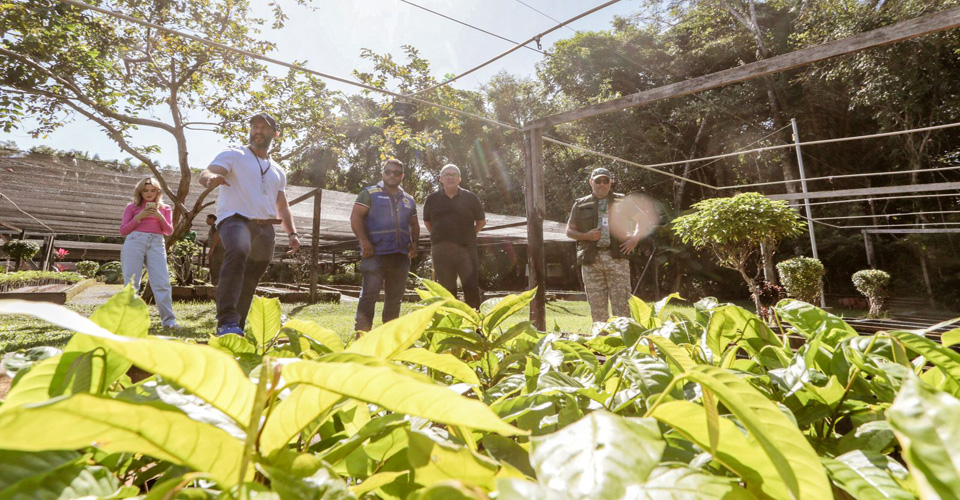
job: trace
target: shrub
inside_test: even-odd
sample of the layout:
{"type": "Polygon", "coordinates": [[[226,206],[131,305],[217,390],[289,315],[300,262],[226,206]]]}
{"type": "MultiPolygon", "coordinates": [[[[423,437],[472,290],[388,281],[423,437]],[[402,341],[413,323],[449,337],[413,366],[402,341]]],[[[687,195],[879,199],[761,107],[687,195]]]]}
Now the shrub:
{"type": "Polygon", "coordinates": [[[121,263],[118,261],[110,261],[100,267],[98,274],[103,277],[104,282],[108,284],[123,284],[123,277],[121,263]]]}
{"type": "Polygon", "coordinates": [[[784,287],[788,293],[797,299],[812,304],[818,301],[822,293],[823,285],[824,268],[821,262],[817,259],[805,257],[798,257],[780,262],[776,266],[784,287]]]}
{"type": "MultiPolygon", "coordinates": [[[[169,269],[172,283],[183,286],[187,286],[193,283],[193,259],[201,252],[201,246],[193,239],[185,237],[174,244],[169,250],[168,255],[169,269]]],[[[193,238],[197,237],[194,232],[193,238]]]]}
{"type": "Polygon", "coordinates": [[[69,284],[76,283],[82,280],[82,276],[76,273],[68,272],[44,271],[22,271],[10,273],[0,273],[0,292],[5,292],[28,286],[38,286],[50,284],[69,284]]]}
{"type": "Polygon", "coordinates": [[[764,280],[757,280],[754,287],[754,292],[751,296],[756,303],[760,304],[759,315],[763,320],[768,321],[772,319],[771,313],[773,307],[781,300],[787,296],[786,290],[780,286],[764,280]]]}
{"type": "Polygon", "coordinates": [[[94,277],[99,270],[100,266],[97,262],[91,261],[82,261],[77,263],[76,268],[77,268],[77,272],[85,277],[90,278],[94,277]]]}
{"type": "Polygon", "coordinates": [[[16,261],[16,270],[19,271],[22,265],[22,261],[31,259],[40,251],[40,245],[36,242],[24,240],[10,240],[1,247],[6,254],[16,261]]]}
{"type": "Polygon", "coordinates": [[[884,271],[868,269],[859,271],[853,274],[852,279],[854,285],[859,292],[867,297],[870,305],[869,317],[879,317],[882,313],[884,299],[887,295],[887,288],[891,279],[890,274],[884,271]]]}
{"type": "Polygon", "coordinates": [[[354,285],[359,286],[362,281],[362,275],[358,273],[345,273],[341,274],[330,275],[330,283],[334,285],[354,285]]]}

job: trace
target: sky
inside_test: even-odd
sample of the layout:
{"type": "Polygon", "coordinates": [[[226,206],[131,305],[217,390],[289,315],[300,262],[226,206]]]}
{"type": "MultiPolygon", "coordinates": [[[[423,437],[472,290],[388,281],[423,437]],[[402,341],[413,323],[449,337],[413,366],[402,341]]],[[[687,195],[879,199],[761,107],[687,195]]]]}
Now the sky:
{"type": "MultiPolygon", "coordinates": [[[[279,48],[269,56],[286,61],[306,61],[305,67],[348,79],[353,69],[369,69],[369,63],[359,57],[362,47],[403,58],[402,45],[413,45],[430,64],[435,77],[463,72],[511,48],[514,44],[477,31],[398,0],[312,0],[313,10],[297,7],[291,1],[282,2],[289,17],[285,26],[278,30],[265,29],[260,36],[276,43],[279,48]]],[[[518,42],[523,41],[559,23],[529,7],[536,9],[559,21],[563,21],[601,4],[602,0],[441,0],[410,0],[411,2],[518,42]]],[[[61,150],[78,150],[107,159],[122,159],[128,157],[95,124],[81,117],[44,138],[32,139],[24,129],[0,134],[0,140],[13,140],[23,151],[39,144],[61,150]]],[[[519,76],[535,76],[535,66],[544,56],[528,49],[520,49],[451,85],[463,89],[477,89],[501,70],[519,76]]],[[[621,0],[543,38],[542,43],[544,50],[558,40],[573,36],[574,30],[593,31],[610,29],[614,16],[628,16],[640,8],[641,0],[621,0]]],[[[191,167],[202,168],[220,151],[230,145],[214,132],[190,131],[187,136],[191,167]]],[[[144,130],[133,133],[136,144],[158,144],[162,153],[153,156],[163,164],[176,165],[176,150],[172,139],[165,133],[144,130]]],[[[270,16],[266,0],[250,0],[262,17],[270,16]]],[[[331,88],[351,92],[360,90],[338,82],[329,82],[331,88]]],[[[273,66],[276,74],[286,74],[286,69],[273,66]]],[[[28,129],[32,122],[25,118],[23,125],[28,129]]]]}

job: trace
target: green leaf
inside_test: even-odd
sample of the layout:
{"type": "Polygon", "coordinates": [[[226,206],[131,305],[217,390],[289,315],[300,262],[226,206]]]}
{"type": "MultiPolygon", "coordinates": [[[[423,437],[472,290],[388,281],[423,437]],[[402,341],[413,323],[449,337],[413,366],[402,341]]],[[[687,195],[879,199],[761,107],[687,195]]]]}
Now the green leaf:
{"type": "Polygon", "coordinates": [[[504,297],[497,302],[495,306],[484,315],[482,321],[482,330],[488,334],[498,327],[502,322],[515,313],[528,305],[538,290],[534,288],[518,295],[511,294],[504,297]]]}
{"type": "Polygon", "coordinates": [[[956,328],[942,334],[941,339],[941,344],[945,347],[949,347],[960,343],[960,328],[956,328]]]}
{"type": "Polygon", "coordinates": [[[691,369],[697,365],[689,355],[684,350],[668,339],[657,336],[646,336],[643,340],[650,342],[660,351],[658,357],[667,360],[684,372],[691,369]]]}
{"type": "Polygon", "coordinates": [[[440,423],[500,433],[506,435],[525,434],[520,430],[501,421],[484,403],[462,397],[444,386],[433,383],[401,367],[356,354],[333,354],[325,356],[314,362],[301,361],[288,364],[283,368],[283,376],[286,382],[307,384],[363,401],[376,404],[389,410],[425,418],[440,423]]]}
{"type": "Polygon", "coordinates": [[[780,341],[763,321],[754,314],[737,306],[729,305],[718,307],[712,310],[706,333],[706,339],[707,347],[716,355],[721,355],[731,342],[735,342],[753,355],[758,355],[762,348],[768,345],[778,347],[782,346],[780,341]]]}
{"type": "MultiPolygon", "coordinates": [[[[135,295],[131,285],[128,285],[102,305],[91,315],[90,320],[110,332],[117,335],[136,338],[147,338],[150,323],[148,309],[146,303],[135,295]]],[[[105,373],[102,363],[92,365],[91,380],[97,383],[90,388],[94,392],[99,392],[109,386],[128,371],[131,365],[130,360],[116,354],[106,353],[105,373]]],[[[89,337],[74,335],[64,348],[64,353],[77,352],[84,353],[96,349],[99,345],[89,337]]]]}
{"type": "Polygon", "coordinates": [[[429,487],[417,491],[409,500],[487,500],[490,498],[475,487],[456,480],[438,482],[429,487]]]}
{"type": "Polygon", "coordinates": [[[792,497],[800,500],[829,498],[831,490],[823,467],[818,456],[794,422],[787,418],[779,408],[750,385],[733,374],[719,368],[708,365],[697,365],[681,375],[689,380],[700,383],[704,390],[711,390],[728,409],[732,411],[760,445],[776,469],[792,497]]]}
{"type": "Polygon", "coordinates": [[[262,348],[271,341],[278,335],[281,325],[281,319],[282,315],[280,303],[278,298],[267,298],[254,295],[245,325],[245,329],[254,340],[258,346],[262,348]]]}
{"type": "Polygon", "coordinates": [[[334,473],[326,467],[321,467],[310,475],[305,477],[274,467],[264,465],[262,468],[270,479],[271,489],[279,495],[280,500],[353,500],[355,497],[345,482],[334,473]]]}
{"type": "Polygon", "coordinates": [[[26,452],[0,449],[0,469],[4,470],[0,477],[0,492],[3,492],[22,480],[47,472],[77,460],[82,456],[74,451],[52,451],[26,452]]]}
{"type": "Polygon", "coordinates": [[[839,487],[858,500],[915,500],[915,496],[902,488],[890,473],[890,469],[900,469],[905,477],[907,471],[898,463],[886,456],[877,453],[858,451],[850,452],[834,458],[823,457],[822,460],[832,481],[839,487]]]}
{"type": "Polygon", "coordinates": [[[24,479],[9,488],[0,490],[0,500],[18,500],[56,498],[106,498],[113,497],[120,487],[115,476],[105,467],[74,463],[70,463],[54,469],[45,471],[24,479]]]}
{"type": "Polygon", "coordinates": [[[920,498],[954,498],[960,489],[960,449],[957,445],[960,440],[960,420],[956,419],[960,411],[960,400],[944,392],[937,392],[925,386],[915,377],[909,377],[904,382],[900,392],[886,414],[888,420],[902,446],[902,454],[920,490],[920,498]]]}
{"type": "Polygon", "coordinates": [[[332,408],[342,399],[342,395],[307,385],[301,385],[293,389],[289,395],[274,406],[262,428],[259,445],[261,453],[266,456],[271,456],[283,448],[304,429],[320,416],[332,408]]]}
{"type": "Polygon", "coordinates": [[[449,354],[440,354],[420,348],[412,348],[401,352],[391,358],[394,360],[403,361],[420,365],[452,376],[473,386],[479,386],[480,382],[475,373],[468,365],[457,358],[449,354]]]}
{"type": "Polygon", "coordinates": [[[283,328],[290,329],[317,341],[321,343],[333,352],[341,352],[344,347],[343,342],[337,333],[329,329],[322,327],[314,322],[295,319],[292,319],[283,324],[283,328]]]}
{"type": "Polygon", "coordinates": [[[624,498],[629,486],[643,483],[660,460],[666,444],[662,439],[655,420],[625,418],[603,411],[596,411],[552,434],[533,438],[531,457],[531,463],[537,472],[540,483],[551,492],[562,492],[571,499],[624,498]]]}
{"type": "Polygon", "coordinates": [[[492,348],[497,348],[502,347],[507,343],[525,333],[530,333],[535,336],[536,331],[533,327],[532,323],[528,321],[524,321],[514,325],[496,339],[492,344],[492,348]]]}
{"type": "Polygon", "coordinates": [[[382,487],[390,484],[400,478],[409,474],[409,471],[400,471],[396,472],[382,472],[374,474],[366,478],[360,484],[349,487],[353,495],[362,496],[367,493],[372,492],[382,487]]]}
{"type": "Polygon", "coordinates": [[[656,317],[656,313],[652,307],[641,299],[635,296],[630,296],[629,303],[632,318],[635,322],[648,329],[660,326],[660,322],[656,317]]]}
{"type": "Polygon", "coordinates": [[[414,312],[388,322],[366,333],[358,340],[349,346],[345,352],[354,353],[388,359],[412,346],[422,335],[431,322],[435,312],[441,307],[442,303],[438,303],[420,309],[414,312]]]}
{"type": "MultiPolygon", "coordinates": [[[[790,498],[789,488],[769,458],[760,443],[752,435],[746,434],[730,419],[720,418],[718,422],[719,426],[717,450],[713,455],[716,460],[743,479],[748,489],[758,496],[779,499],[790,498]]],[[[683,436],[705,450],[710,450],[710,438],[707,425],[707,412],[702,406],[686,401],[670,401],[657,406],[650,415],[673,428],[683,436]]]]}
{"type": "Polygon", "coordinates": [[[50,393],[52,383],[57,373],[63,354],[44,359],[34,366],[27,372],[17,379],[0,408],[0,413],[25,404],[41,402],[52,397],[50,393]]]}
{"type": "MultiPolygon", "coordinates": [[[[80,449],[91,445],[108,453],[128,452],[141,453],[208,473],[219,482],[227,486],[236,485],[240,480],[240,464],[243,453],[243,443],[213,426],[196,422],[179,411],[146,405],[135,404],[87,394],[76,394],[68,398],[58,398],[42,404],[20,407],[0,413],[0,440],[6,450],[41,451],[60,449],[80,449]],[[69,429],[69,432],[50,432],[51,429],[69,429]]],[[[246,480],[252,479],[254,472],[250,469],[246,480]]]]}
{"type": "MultiPolygon", "coordinates": [[[[947,376],[952,378],[956,381],[960,381],[960,354],[947,347],[945,347],[915,333],[908,331],[892,331],[888,334],[909,349],[925,357],[928,361],[942,370],[947,376]]],[[[946,387],[953,389],[953,395],[960,397],[960,384],[951,384],[946,387]]]]}
{"type": "Polygon", "coordinates": [[[425,434],[407,429],[408,445],[407,456],[414,473],[414,481],[424,486],[429,486],[445,480],[462,480],[489,490],[493,488],[498,468],[497,464],[488,458],[482,456],[464,446],[457,446],[450,443],[442,443],[425,434]]]}
{"type": "Polygon", "coordinates": [[[809,339],[819,336],[823,342],[832,347],[836,346],[842,341],[848,338],[858,337],[859,335],[856,331],[840,318],[808,303],[790,299],[783,299],[774,308],[777,314],[795,328],[800,334],[809,339]]]}
{"type": "Polygon", "coordinates": [[[844,435],[837,444],[836,453],[843,454],[854,451],[858,451],[881,453],[889,452],[897,443],[895,434],[887,421],[883,420],[864,423],[852,431],[844,435]]]}
{"type": "Polygon", "coordinates": [[[738,486],[729,478],[721,477],[706,473],[702,470],[685,466],[659,466],[651,472],[647,481],[641,485],[629,487],[627,498],[637,500],[756,500],[753,495],[738,486]]]}
{"type": "MultiPolygon", "coordinates": [[[[97,345],[101,345],[131,361],[142,370],[160,375],[169,382],[173,382],[210,403],[245,427],[249,424],[256,388],[244,374],[235,360],[217,349],[202,345],[192,345],[181,342],[150,338],[137,339],[113,335],[88,319],[67,308],[49,303],[21,301],[0,301],[0,314],[23,314],[33,316],[59,326],[91,337],[97,345]]],[[[0,406],[0,413],[4,412],[5,406],[0,406]]]]}

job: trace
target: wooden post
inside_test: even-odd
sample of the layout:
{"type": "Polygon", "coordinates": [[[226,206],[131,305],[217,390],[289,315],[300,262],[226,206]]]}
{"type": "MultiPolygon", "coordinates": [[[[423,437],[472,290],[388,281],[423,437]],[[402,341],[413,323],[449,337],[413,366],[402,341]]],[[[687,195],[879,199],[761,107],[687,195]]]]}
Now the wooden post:
{"type": "Polygon", "coordinates": [[[319,230],[321,214],[322,193],[322,189],[318,187],[315,192],[313,203],[312,238],[310,275],[310,285],[309,298],[311,303],[316,303],[317,297],[318,271],[319,247],[319,230]]]}
{"type": "Polygon", "coordinates": [[[546,282],[545,267],[545,256],[543,242],[543,222],[545,214],[545,201],[543,181],[543,145],[541,128],[524,131],[524,142],[526,181],[526,190],[525,194],[527,221],[527,250],[529,270],[528,283],[529,288],[537,287],[537,291],[530,305],[530,319],[536,329],[540,331],[546,331],[545,308],[546,282]]]}
{"type": "Polygon", "coordinates": [[[877,269],[875,252],[874,248],[871,234],[867,230],[863,230],[862,233],[869,267],[872,269],[877,269]]]}

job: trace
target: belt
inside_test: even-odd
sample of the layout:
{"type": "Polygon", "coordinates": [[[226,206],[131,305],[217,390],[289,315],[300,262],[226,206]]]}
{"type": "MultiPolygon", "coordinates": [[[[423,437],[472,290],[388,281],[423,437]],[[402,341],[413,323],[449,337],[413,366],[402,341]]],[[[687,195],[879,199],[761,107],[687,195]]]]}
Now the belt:
{"type": "Polygon", "coordinates": [[[270,225],[280,224],[282,219],[248,219],[249,221],[261,226],[270,225]]]}

